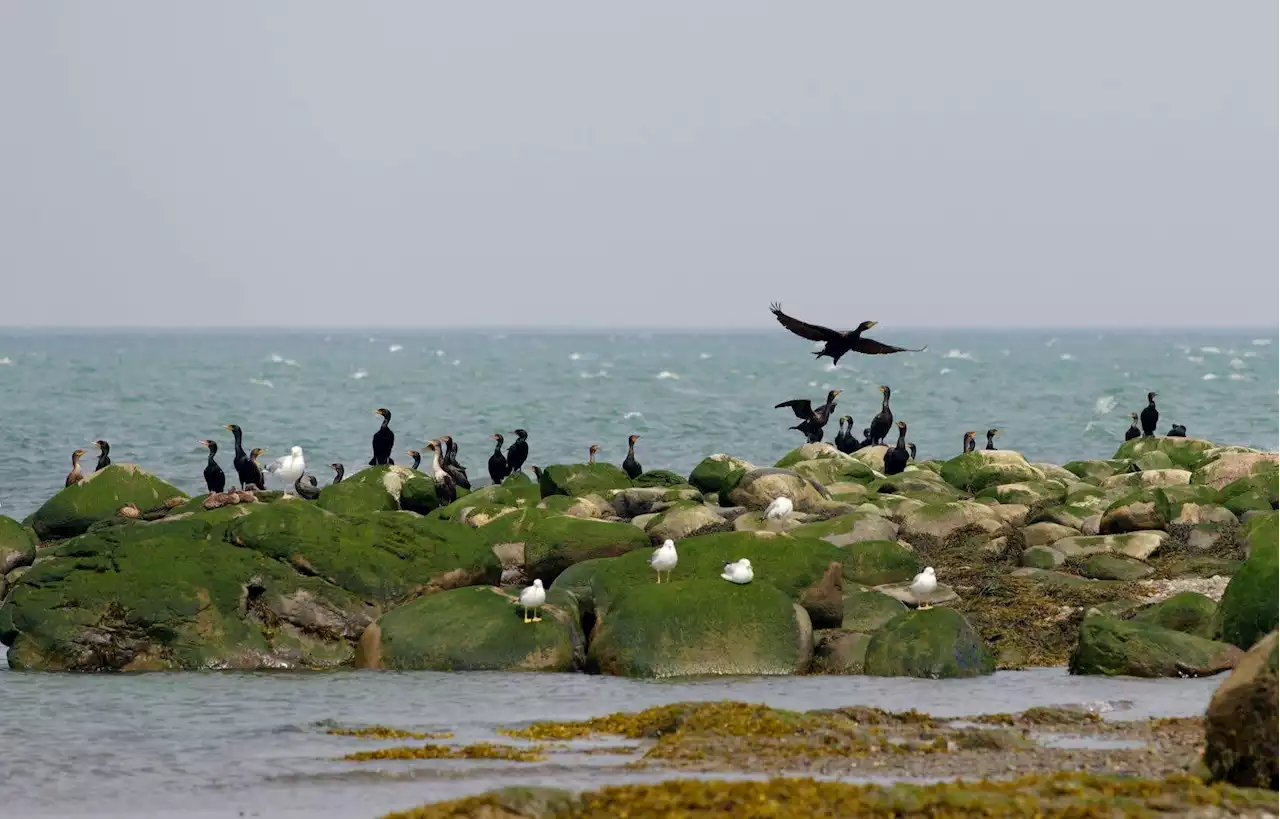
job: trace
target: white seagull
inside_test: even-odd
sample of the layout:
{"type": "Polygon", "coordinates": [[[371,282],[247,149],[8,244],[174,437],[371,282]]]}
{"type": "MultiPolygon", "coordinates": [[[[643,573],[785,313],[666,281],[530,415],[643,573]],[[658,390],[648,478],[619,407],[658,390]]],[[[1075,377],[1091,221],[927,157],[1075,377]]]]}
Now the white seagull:
{"type": "Polygon", "coordinates": [[[532,586],[524,588],[519,595],[518,603],[523,609],[524,623],[540,622],[542,618],[538,617],[538,609],[546,602],[546,594],[541,579],[535,579],[532,586]],[[529,616],[529,610],[533,610],[533,618],[529,616]]]}
{"type": "Polygon", "coordinates": [[[765,511],[765,520],[784,520],[793,510],[793,504],[791,500],[785,496],[781,496],[771,502],[765,511]]]}
{"type": "Polygon", "coordinates": [[[931,608],[931,603],[925,602],[933,597],[932,596],[937,587],[937,582],[934,567],[926,567],[923,572],[916,575],[911,583],[910,590],[918,604],[918,609],[926,609],[931,608]]]}
{"type": "Polygon", "coordinates": [[[678,557],[674,542],[668,538],[650,557],[650,565],[657,573],[658,580],[660,584],[663,572],[667,573],[669,583],[671,579],[671,573],[678,561],[678,557]]]}
{"type": "Polygon", "coordinates": [[[721,577],[730,582],[737,584],[747,584],[751,582],[754,576],[752,568],[749,559],[744,558],[734,562],[725,564],[721,577]]]}
{"type": "Polygon", "coordinates": [[[285,485],[284,495],[290,495],[290,490],[305,472],[305,463],[301,447],[293,445],[289,455],[283,456],[269,464],[264,470],[268,473],[275,474],[285,485]]]}

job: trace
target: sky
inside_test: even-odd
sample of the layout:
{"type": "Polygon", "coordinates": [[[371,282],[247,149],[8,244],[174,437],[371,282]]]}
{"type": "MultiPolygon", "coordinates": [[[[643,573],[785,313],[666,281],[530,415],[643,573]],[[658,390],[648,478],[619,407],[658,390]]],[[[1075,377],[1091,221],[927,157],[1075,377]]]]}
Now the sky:
{"type": "Polygon", "coordinates": [[[630,3],[289,0],[174,3],[169,0],[0,0],[0,326],[768,328],[771,300],[804,319],[845,328],[871,318],[886,326],[1011,327],[1276,326],[1280,248],[1277,3],[1166,0],[932,3],[699,1],[630,3]]]}

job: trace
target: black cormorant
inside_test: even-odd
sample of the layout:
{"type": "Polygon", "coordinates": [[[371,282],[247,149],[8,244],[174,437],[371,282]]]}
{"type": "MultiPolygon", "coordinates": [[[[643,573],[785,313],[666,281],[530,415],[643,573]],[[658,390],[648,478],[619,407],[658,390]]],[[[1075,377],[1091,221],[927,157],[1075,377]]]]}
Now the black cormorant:
{"type": "Polygon", "coordinates": [[[260,490],[265,490],[265,473],[258,461],[259,456],[267,452],[266,448],[253,448],[249,454],[249,468],[254,471],[249,481],[250,485],[260,490]]]}
{"type": "Polygon", "coordinates": [[[872,445],[871,436],[871,430],[869,426],[863,430],[863,438],[858,444],[857,449],[865,448],[872,445]]]}
{"type": "Polygon", "coordinates": [[[493,484],[500,484],[510,473],[509,465],[502,451],[504,440],[503,436],[497,432],[490,436],[495,442],[495,448],[488,461],[488,470],[493,484]]]}
{"type": "Polygon", "coordinates": [[[542,471],[540,467],[534,465],[530,468],[534,474],[535,480],[540,483],[542,478],[542,471]]]}
{"type": "Polygon", "coordinates": [[[893,448],[887,450],[884,455],[884,471],[886,475],[894,475],[903,472],[910,458],[910,454],[906,444],[906,437],[907,425],[903,422],[899,421],[897,425],[899,432],[898,440],[893,448]]]}
{"type": "Polygon", "coordinates": [[[85,480],[80,464],[80,459],[87,451],[78,448],[72,454],[72,468],[66,477],[64,484],[64,488],[83,482],[85,480]]]}
{"type": "Polygon", "coordinates": [[[331,463],[329,466],[334,470],[335,476],[330,485],[341,483],[344,477],[345,471],[343,464],[339,463],[331,463]]]}
{"type": "Polygon", "coordinates": [[[294,488],[297,495],[304,500],[315,500],[319,498],[321,491],[314,476],[308,475],[304,475],[299,477],[295,482],[294,488]]]}
{"type": "Polygon", "coordinates": [[[890,406],[891,388],[886,385],[882,385],[878,388],[882,393],[882,407],[880,411],[872,420],[870,428],[871,445],[879,445],[884,444],[884,440],[891,429],[893,424],[893,416],[890,406]]]}
{"type": "Polygon", "coordinates": [[[975,451],[976,447],[976,441],[975,439],[976,431],[968,431],[964,433],[962,444],[962,453],[967,453],[975,451]]]}
{"type": "Polygon", "coordinates": [[[1132,420],[1130,426],[1126,431],[1124,437],[1126,441],[1141,437],[1141,431],[1139,427],[1139,415],[1136,413],[1129,413],[1132,420]]]}
{"type": "Polygon", "coordinates": [[[385,408],[380,408],[373,411],[373,413],[382,417],[381,427],[373,434],[372,441],[373,456],[368,465],[379,465],[394,464],[391,455],[394,444],[394,432],[388,427],[391,419],[391,412],[385,408]]]}
{"type": "Polygon", "coordinates": [[[95,468],[95,472],[101,470],[112,464],[109,456],[110,448],[109,442],[100,439],[93,442],[93,445],[99,449],[99,454],[95,468]]]}
{"type": "Polygon", "coordinates": [[[234,448],[233,465],[242,489],[247,489],[249,485],[254,483],[260,478],[260,469],[252,464],[243,447],[242,438],[242,430],[238,425],[230,424],[223,427],[232,432],[234,440],[234,448]]]}
{"type": "Polygon", "coordinates": [[[1186,426],[1178,424],[1173,424],[1170,430],[1166,433],[1166,437],[1186,437],[1186,426]]]}
{"type": "Polygon", "coordinates": [[[596,455],[601,448],[598,444],[592,444],[589,448],[588,464],[594,465],[596,462],[596,455]]]}
{"type": "Polygon", "coordinates": [[[509,474],[519,472],[527,459],[529,451],[527,440],[528,434],[525,429],[515,429],[514,433],[518,439],[507,449],[506,458],[509,474]]]}
{"type": "Polygon", "coordinates": [[[845,415],[838,418],[838,431],[833,442],[838,451],[847,454],[852,452],[856,447],[856,440],[852,437],[851,427],[852,425],[850,416],[845,415]]]}
{"type": "Polygon", "coordinates": [[[469,490],[471,487],[466,470],[456,459],[457,445],[450,436],[442,436],[440,440],[443,450],[441,454],[441,466],[447,472],[453,480],[455,485],[469,490]]]}
{"type": "Polygon", "coordinates": [[[994,445],[994,438],[1001,430],[994,428],[989,430],[986,432],[987,444],[985,450],[992,451],[997,449],[994,445]]]}
{"type": "Polygon", "coordinates": [[[208,448],[208,461],[203,473],[208,493],[219,493],[224,492],[226,483],[226,475],[215,459],[218,448],[216,442],[210,439],[205,439],[199,443],[208,448]]]}
{"type": "Polygon", "coordinates": [[[1159,413],[1156,407],[1155,399],[1157,392],[1148,392],[1147,396],[1148,400],[1148,405],[1141,412],[1141,423],[1144,437],[1154,437],[1159,417],[1159,413]]]}
{"type": "Polygon", "coordinates": [[[421,453],[417,450],[411,449],[406,452],[412,457],[412,464],[411,468],[415,470],[419,469],[421,461],[421,453]]]}
{"type": "Polygon", "coordinates": [[[441,443],[435,439],[427,443],[427,447],[432,453],[431,473],[435,483],[437,495],[444,504],[451,503],[457,499],[457,490],[453,480],[449,473],[443,468],[441,461],[441,443]]]}
{"type": "Polygon", "coordinates": [[[908,444],[908,448],[910,453],[911,460],[917,460],[917,446],[913,442],[908,444]]]}
{"type": "Polygon", "coordinates": [[[829,392],[825,403],[815,409],[808,399],[795,399],[778,403],[775,408],[788,408],[792,410],[795,416],[801,420],[800,424],[788,429],[796,429],[805,434],[809,443],[815,443],[821,441],[823,436],[823,430],[836,406],[835,398],[842,392],[838,389],[834,389],[829,392]]]}
{"type": "Polygon", "coordinates": [[[792,333],[809,340],[825,342],[824,349],[814,353],[815,357],[829,356],[836,365],[842,356],[851,351],[863,354],[878,355],[902,352],[922,352],[928,348],[911,349],[892,346],[867,338],[862,338],[861,333],[877,325],[876,321],[863,321],[855,330],[842,332],[825,327],[804,322],[789,316],[782,312],[780,305],[775,303],[769,307],[779,322],[792,333]]]}
{"type": "Polygon", "coordinates": [[[628,438],[628,447],[627,454],[622,463],[622,468],[629,478],[633,480],[639,476],[643,471],[642,467],[635,457],[634,447],[639,435],[632,434],[628,438]]]}

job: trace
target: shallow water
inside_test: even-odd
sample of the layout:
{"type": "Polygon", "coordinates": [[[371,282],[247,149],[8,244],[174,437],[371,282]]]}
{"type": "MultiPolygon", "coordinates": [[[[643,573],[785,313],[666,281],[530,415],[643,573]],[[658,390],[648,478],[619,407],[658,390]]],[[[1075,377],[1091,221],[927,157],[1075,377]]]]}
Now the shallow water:
{"type": "Polygon", "coordinates": [[[185,817],[370,817],[419,804],[518,783],[584,788],[624,780],[668,778],[670,773],[599,771],[618,757],[553,757],[545,763],[427,761],[345,762],[335,759],[350,750],[400,744],[326,735],[325,724],[389,726],[455,732],[454,743],[496,739],[495,729],[538,719],[577,719],[685,700],[733,699],[801,710],[861,705],[900,711],[915,708],[941,717],[1019,711],[1036,705],[1085,705],[1114,720],[1201,714],[1220,679],[1150,680],[1071,677],[1062,668],[999,673],[985,678],[943,681],[857,677],[736,678],[686,682],[656,682],[571,674],[341,672],[301,674],[202,673],[129,675],[60,675],[15,673],[0,668],[0,700],[6,707],[0,726],[0,812],[6,817],[168,816],[185,817]]]}

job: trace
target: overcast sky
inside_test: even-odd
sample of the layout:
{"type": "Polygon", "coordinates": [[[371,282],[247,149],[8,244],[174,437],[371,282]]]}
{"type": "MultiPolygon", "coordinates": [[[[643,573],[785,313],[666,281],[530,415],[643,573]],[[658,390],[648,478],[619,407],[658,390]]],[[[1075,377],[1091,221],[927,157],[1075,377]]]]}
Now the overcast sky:
{"type": "Polygon", "coordinates": [[[1273,2],[749,2],[437,2],[81,0],[0,0],[0,325],[153,325],[769,327],[771,299],[804,318],[848,327],[868,317],[888,325],[1015,326],[1276,325],[1278,249],[1277,3],[1273,2]]]}

